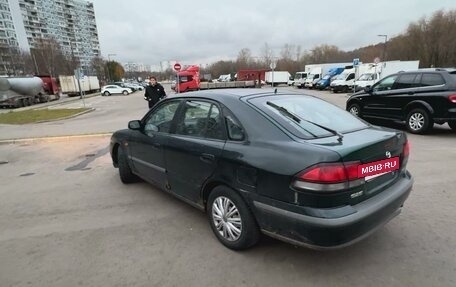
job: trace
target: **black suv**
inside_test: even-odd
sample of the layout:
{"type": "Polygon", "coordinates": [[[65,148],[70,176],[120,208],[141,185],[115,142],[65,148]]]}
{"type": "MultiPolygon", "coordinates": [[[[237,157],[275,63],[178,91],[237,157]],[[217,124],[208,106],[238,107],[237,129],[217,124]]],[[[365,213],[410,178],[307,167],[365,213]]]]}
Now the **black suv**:
{"type": "Polygon", "coordinates": [[[434,123],[441,124],[448,123],[452,130],[456,131],[456,71],[445,70],[441,69],[433,70],[421,70],[410,72],[402,72],[388,76],[376,83],[371,88],[367,88],[363,91],[353,94],[347,101],[346,106],[346,110],[353,114],[363,118],[375,118],[386,119],[396,121],[405,121],[408,130],[412,133],[424,133],[433,127],[434,123]]]}

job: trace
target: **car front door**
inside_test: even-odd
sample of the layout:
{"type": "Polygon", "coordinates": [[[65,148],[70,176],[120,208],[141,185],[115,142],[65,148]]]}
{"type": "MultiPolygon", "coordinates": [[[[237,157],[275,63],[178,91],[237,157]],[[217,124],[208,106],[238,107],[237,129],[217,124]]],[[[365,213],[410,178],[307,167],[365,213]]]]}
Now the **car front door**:
{"type": "Polygon", "coordinates": [[[131,139],[130,146],[132,163],[134,171],[146,180],[155,184],[164,189],[167,182],[166,169],[163,146],[167,143],[169,134],[173,126],[173,121],[178,110],[181,100],[169,100],[161,103],[148,113],[142,121],[142,128],[131,139]]]}
{"type": "Polygon", "coordinates": [[[165,151],[166,165],[170,187],[172,192],[194,203],[200,203],[200,192],[205,181],[212,175],[216,168],[225,144],[226,134],[219,106],[214,102],[203,100],[188,100],[183,104],[176,122],[176,132],[170,135],[169,140],[166,144],[165,151]]]}
{"type": "Polygon", "coordinates": [[[385,97],[387,97],[392,93],[393,87],[398,75],[391,75],[381,80],[373,86],[371,92],[367,95],[362,98],[363,103],[362,112],[363,116],[380,117],[385,117],[384,112],[388,107],[388,104],[385,97]]]}
{"type": "Polygon", "coordinates": [[[416,97],[415,93],[419,84],[419,79],[417,80],[417,73],[405,73],[397,77],[390,91],[383,93],[379,93],[376,97],[376,101],[377,105],[376,110],[377,115],[390,119],[400,120],[403,119],[403,108],[416,97]]]}

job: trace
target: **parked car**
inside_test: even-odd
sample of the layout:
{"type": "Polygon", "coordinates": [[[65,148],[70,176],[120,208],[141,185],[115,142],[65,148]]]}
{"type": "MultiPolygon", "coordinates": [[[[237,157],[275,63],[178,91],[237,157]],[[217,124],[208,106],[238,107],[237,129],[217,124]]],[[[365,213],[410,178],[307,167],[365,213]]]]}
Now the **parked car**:
{"type": "Polygon", "coordinates": [[[109,96],[113,94],[120,94],[127,95],[133,92],[132,91],[130,88],[122,87],[121,87],[117,85],[109,85],[102,87],[101,92],[101,94],[104,96],[109,96]]]}
{"type": "Polygon", "coordinates": [[[379,81],[371,87],[352,95],[347,101],[345,108],[353,114],[363,118],[378,118],[401,122],[405,122],[408,130],[412,133],[421,134],[426,132],[432,128],[434,123],[441,124],[447,123],[456,132],[456,71],[437,70],[431,71],[429,70],[397,73],[389,76],[379,81]]]}
{"type": "Polygon", "coordinates": [[[118,167],[122,183],[132,183],[140,178],[206,212],[210,226],[218,240],[227,247],[235,250],[247,248],[258,242],[260,232],[294,244],[325,249],[345,246],[364,238],[399,213],[412,188],[413,178],[406,169],[409,153],[408,141],[405,132],[373,126],[343,110],[318,98],[303,95],[251,89],[192,92],[166,99],[155,106],[140,120],[129,121],[128,129],[115,132],[111,138],[110,151],[114,167],[118,167]]]}

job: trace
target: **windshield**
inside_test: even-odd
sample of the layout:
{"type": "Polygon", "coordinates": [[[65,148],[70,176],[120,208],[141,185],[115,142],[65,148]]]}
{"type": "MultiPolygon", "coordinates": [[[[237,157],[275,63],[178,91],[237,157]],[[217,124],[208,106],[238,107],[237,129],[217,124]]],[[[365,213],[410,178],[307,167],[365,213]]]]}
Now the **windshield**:
{"type": "Polygon", "coordinates": [[[374,74],[368,73],[361,75],[358,80],[359,81],[365,81],[372,80],[372,75],[374,74]]]}
{"type": "Polygon", "coordinates": [[[335,134],[327,130],[330,129],[342,133],[362,129],[368,126],[356,117],[342,109],[327,102],[317,98],[299,95],[282,95],[278,96],[270,96],[255,98],[248,101],[269,115],[287,130],[296,136],[301,138],[308,139],[319,137],[333,136],[335,134]],[[294,115],[305,120],[298,121],[288,116],[274,107],[271,103],[277,106],[282,107],[294,115]]]}
{"type": "Polygon", "coordinates": [[[305,72],[304,74],[302,73],[296,73],[295,76],[295,80],[298,79],[305,78],[306,76],[305,72]]]}
{"type": "Polygon", "coordinates": [[[343,74],[339,74],[339,75],[335,77],[335,80],[345,80],[346,79],[347,73],[341,73],[343,74]]]}
{"type": "Polygon", "coordinates": [[[326,75],[321,79],[325,80],[330,79],[331,76],[328,74],[326,75]]]}

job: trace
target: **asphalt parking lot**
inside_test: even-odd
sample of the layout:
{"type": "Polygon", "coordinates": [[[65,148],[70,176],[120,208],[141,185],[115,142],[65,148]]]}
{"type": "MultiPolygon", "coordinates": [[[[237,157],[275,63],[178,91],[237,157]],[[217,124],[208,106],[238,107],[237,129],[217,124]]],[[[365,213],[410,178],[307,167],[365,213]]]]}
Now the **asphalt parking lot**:
{"type": "MultiPolygon", "coordinates": [[[[456,286],[456,197],[454,192],[456,184],[456,134],[445,125],[424,136],[409,134],[411,150],[408,168],[415,178],[414,188],[400,215],[367,239],[345,249],[325,252],[309,250],[264,237],[258,246],[244,252],[234,252],[220,244],[210,230],[205,214],[146,183],[125,185],[120,182],[117,169],[113,169],[108,149],[109,136],[50,142],[26,142],[0,145],[0,278],[0,286],[445,286],[456,286]]],[[[28,137],[109,132],[125,126],[128,119],[137,119],[148,109],[141,95],[136,93],[125,97],[93,97],[85,102],[96,110],[79,118],[58,122],[19,126],[0,126],[2,139],[28,137]]],[[[310,93],[344,107],[346,95],[304,90],[294,90],[303,93],[310,93]]],[[[405,130],[404,126],[392,124],[387,126],[405,130]]],[[[74,101],[69,106],[78,106],[74,101]]]]}

